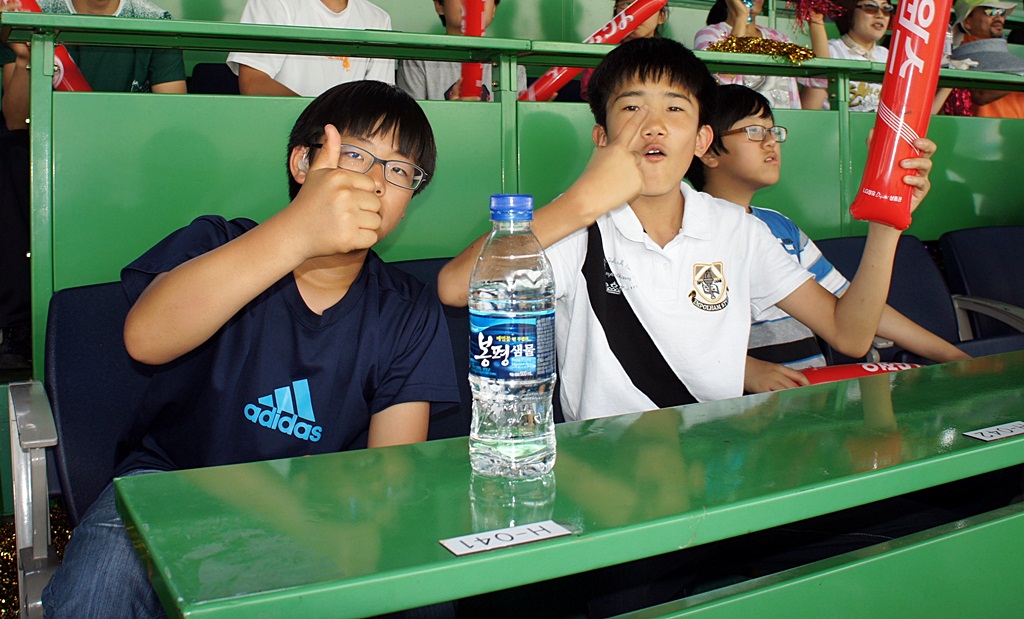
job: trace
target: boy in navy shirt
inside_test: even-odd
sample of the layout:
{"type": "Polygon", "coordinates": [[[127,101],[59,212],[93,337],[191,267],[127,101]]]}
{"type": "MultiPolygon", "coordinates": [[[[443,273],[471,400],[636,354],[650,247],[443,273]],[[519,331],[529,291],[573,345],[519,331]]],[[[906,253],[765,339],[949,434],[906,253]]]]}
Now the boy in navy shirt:
{"type": "MultiPolygon", "coordinates": [[[[132,358],[156,368],[138,413],[137,442],[118,465],[118,475],[218,465],[425,441],[430,411],[459,401],[447,325],[435,296],[413,277],[383,263],[370,248],[396,227],[413,195],[424,188],[435,167],[436,151],[430,125],[414,99],[382,82],[362,81],[338,85],[314,100],[299,117],[289,138],[287,163],[292,201],[264,223],[207,216],[172,234],[122,271],[122,281],[134,304],[125,323],[125,344],[132,358]]],[[[47,616],[160,616],[163,612],[114,506],[112,486],[108,486],[75,530],[62,565],[43,595],[47,616]]]]}

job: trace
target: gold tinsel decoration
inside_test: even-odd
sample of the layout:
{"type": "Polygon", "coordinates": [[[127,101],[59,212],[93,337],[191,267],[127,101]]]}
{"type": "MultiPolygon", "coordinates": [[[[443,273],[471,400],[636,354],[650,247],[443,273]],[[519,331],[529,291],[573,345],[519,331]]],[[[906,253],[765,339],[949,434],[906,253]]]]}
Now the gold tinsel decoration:
{"type": "MultiPolygon", "coordinates": [[[[15,537],[15,526],[12,522],[0,524],[0,619],[17,618],[19,613],[19,601],[17,575],[17,543],[15,537]]],[[[65,512],[60,507],[51,507],[51,528],[52,542],[58,558],[63,558],[64,549],[72,533],[65,512]]]]}
{"type": "Polygon", "coordinates": [[[715,51],[735,53],[747,53],[765,55],[780,58],[785,58],[794,64],[799,65],[803,62],[815,58],[813,53],[810,49],[792,43],[775,41],[757,37],[735,37],[731,36],[726,39],[715,43],[708,47],[706,51],[715,51]]]}

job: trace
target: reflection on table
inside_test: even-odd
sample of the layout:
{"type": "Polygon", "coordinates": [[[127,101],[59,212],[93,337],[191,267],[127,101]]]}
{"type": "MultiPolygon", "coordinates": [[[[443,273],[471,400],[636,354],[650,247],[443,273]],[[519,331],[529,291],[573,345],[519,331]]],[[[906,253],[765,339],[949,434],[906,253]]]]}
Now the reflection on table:
{"type": "Polygon", "coordinates": [[[160,597],[172,612],[246,618],[258,609],[270,615],[367,616],[507,588],[706,543],[834,511],[1024,462],[1024,442],[1018,437],[987,443],[963,436],[962,432],[1024,419],[1024,353],[1011,354],[736,399],[559,425],[557,463],[551,478],[518,486],[472,476],[465,439],[126,478],[117,482],[119,506],[149,566],[160,597]],[[549,518],[574,531],[574,535],[465,557],[453,557],[438,540],[549,518]]]}

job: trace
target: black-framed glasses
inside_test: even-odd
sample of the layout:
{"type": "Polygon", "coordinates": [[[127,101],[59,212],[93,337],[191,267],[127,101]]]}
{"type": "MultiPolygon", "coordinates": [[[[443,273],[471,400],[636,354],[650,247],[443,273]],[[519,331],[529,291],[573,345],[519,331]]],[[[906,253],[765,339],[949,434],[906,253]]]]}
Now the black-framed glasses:
{"type": "Polygon", "coordinates": [[[759,125],[750,125],[745,127],[726,131],[721,134],[722,137],[739,133],[744,132],[749,141],[763,142],[769,133],[777,143],[786,142],[788,131],[785,127],[777,126],[769,128],[759,125]]]}
{"type": "Polygon", "coordinates": [[[986,16],[991,17],[1005,16],[1007,14],[1007,10],[1003,8],[985,8],[984,12],[986,16]]]}
{"type": "MultiPolygon", "coordinates": [[[[404,189],[415,190],[422,185],[428,175],[426,171],[412,163],[400,160],[385,160],[377,157],[365,149],[349,144],[343,143],[337,167],[364,174],[369,172],[375,164],[381,164],[384,171],[384,179],[389,183],[404,189]]],[[[322,143],[311,144],[310,149],[322,148],[322,143]]]]}
{"type": "Polygon", "coordinates": [[[880,11],[887,15],[891,15],[895,11],[895,7],[890,4],[879,4],[868,2],[867,3],[857,4],[856,8],[860,9],[870,15],[877,15],[880,11]]]}

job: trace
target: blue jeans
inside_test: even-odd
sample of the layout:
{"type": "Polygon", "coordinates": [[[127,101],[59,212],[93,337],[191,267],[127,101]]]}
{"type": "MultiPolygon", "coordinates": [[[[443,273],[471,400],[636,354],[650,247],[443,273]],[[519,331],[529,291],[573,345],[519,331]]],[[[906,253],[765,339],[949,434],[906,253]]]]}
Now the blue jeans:
{"type": "MultiPolygon", "coordinates": [[[[46,619],[73,618],[147,618],[167,617],[149,580],[145,566],[138,556],[115,506],[114,488],[112,483],[106,487],[75,528],[67,545],[62,563],[43,592],[42,601],[46,619]]],[[[155,472],[150,470],[136,470],[129,475],[155,472]]]]}

